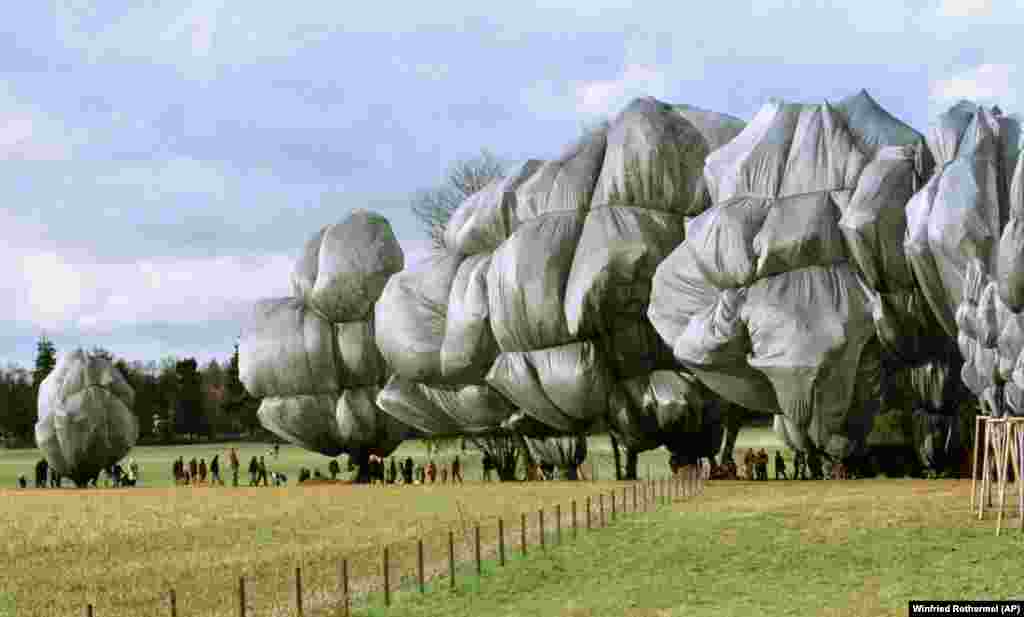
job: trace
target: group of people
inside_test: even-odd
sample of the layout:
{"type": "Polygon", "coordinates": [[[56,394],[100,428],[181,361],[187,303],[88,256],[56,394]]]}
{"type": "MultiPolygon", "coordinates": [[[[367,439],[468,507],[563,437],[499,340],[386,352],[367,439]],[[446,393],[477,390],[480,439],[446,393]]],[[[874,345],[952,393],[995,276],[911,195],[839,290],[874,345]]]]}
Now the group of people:
{"type": "Polygon", "coordinates": [[[383,458],[371,455],[369,469],[370,483],[375,484],[398,484],[401,479],[401,484],[431,484],[438,483],[445,484],[450,483],[463,483],[462,466],[459,456],[455,456],[450,465],[444,463],[439,467],[432,459],[425,464],[416,465],[411,457],[407,457],[404,462],[397,462],[393,457],[387,465],[383,458]]]}
{"type": "MultiPolygon", "coordinates": [[[[103,470],[102,474],[104,487],[135,487],[139,480],[139,465],[133,458],[129,458],[124,465],[118,462],[103,470]]],[[[36,464],[34,470],[34,488],[60,488],[64,477],[55,468],[51,467],[46,459],[42,458],[36,464]]],[[[25,474],[20,474],[17,481],[19,488],[27,488],[29,484],[25,474]]],[[[89,486],[96,487],[99,481],[99,476],[89,481],[89,486]]]]}
{"type": "MultiPolygon", "coordinates": [[[[819,479],[824,477],[820,458],[797,450],[794,455],[792,478],[801,480],[812,479],[819,479]]],[[[752,449],[748,449],[745,453],[743,459],[744,478],[754,480],[768,480],[768,472],[769,456],[763,448],[756,452],[752,449]]],[[[730,460],[724,462],[711,476],[719,479],[739,478],[735,463],[730,460]]],[[[774,457],[775,479],[789,479],[786,468],[786,464],[780,451],[776,450],[774,457]]],[[[849,475],[846,469],[841,463],[833,464],[832,476],[837,479],[846,479],[849,475]]]]}

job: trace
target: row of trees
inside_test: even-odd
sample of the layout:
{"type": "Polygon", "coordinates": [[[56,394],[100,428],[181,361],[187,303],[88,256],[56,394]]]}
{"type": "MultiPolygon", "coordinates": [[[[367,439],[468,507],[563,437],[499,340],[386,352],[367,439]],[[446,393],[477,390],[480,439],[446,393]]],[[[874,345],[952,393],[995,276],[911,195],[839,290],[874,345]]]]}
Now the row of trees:
{"type": "MultiPolygon", "coordinates": [[[[187,439],[213,438],[219,435],[249,433],[260,429],[257,414],[259,402],[247,393],[239,378],[238,367],[238,344],[225,364],[213,359],[201,368],[194,358],[167,357],[158,362],[127,361],[115,358],[106,349],[94,348],[92,352],[109,357],[135,391],[135,404],[133,410],[139,422],[140,436],[144,439],[183,437],[187,439]]],[[[13,364],[0,369],[0,434],[9,444],[34,445],[34,426],[37,420],[37,405],[39,386],[56,365],[56,346],[45,336],[38,342],[35,366],[32,371],[13,364]]]]}

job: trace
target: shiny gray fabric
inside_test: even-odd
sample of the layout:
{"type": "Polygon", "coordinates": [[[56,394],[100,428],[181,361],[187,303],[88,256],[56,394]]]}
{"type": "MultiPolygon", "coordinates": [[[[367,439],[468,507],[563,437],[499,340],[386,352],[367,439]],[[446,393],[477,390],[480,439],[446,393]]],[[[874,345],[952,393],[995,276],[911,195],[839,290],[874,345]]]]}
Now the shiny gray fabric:
{"type": "Polygon", "coordinates": [[[396,274],[389,280],[375,309],[376,339],[377,344],[391,371],[407,379],[431,383],[444,382],[441,360],[450,290],[456,275],[461,257],[451,254],[433,256],[411,269],[396,274]]]}
{"type": "Polygon", "coordinates": [[[311,310],[299,298],[279,298],[258,301],[254,304],[249,321],[245,324],[239,346],[239,364],[240,380],[254,397],[331,393],[339,390],[337,364],[334,352],[334,333],[330,323],[311,310]]]}
{"type": "Polygon", "coordinates": [[[61,356],[54,369],[41,383],[38,396],[38,420],[35,426],[36,443],[52,468],[81,484],[123,458],[138,440],[139,430],[137,420],[131,410],[134,404],[134,392],[117,369],[105,358],[77,349],[61,356]]]}
{"type": "Polygon", "coordinates": [[[387,378],[387,367],[377,344],[377,317],[372,309],[391,276],[403,267],[404,258],[387,220],[377,214],[358,210],[336,224],[324,227],[307,242],[293,269],[290,282],[297,297],[261,300],[255,304],[239,344],[239,376],[251,395],[263,398],[258,414],[262,425],[277,435],[304,448],[332,457],[344,453],[361,459],[368,454],[389,455],[403,439],[416,435],[414,430],[381,412],[374,401],[387,378]]]}
{"type": "Polygon", "coordinates": [[[786,441],[842,459],[861,449],[876,410],[856,402],[857,390],[878,380],[877,350],[863,351],[876,334],[875,315],[888,327],[906,315],[894,312],[904,301],[883,303],[881,292],[911,293],[913,281],[900,253],[902,211],[928,161],[921,157],[923,137],[884,111],[864,91],[836,104],[804,105],[773,101],[765,105],[740,134],[707,156],[704,173],[714,206],[687,223],[686,240],[659,265],[654,276],[648,317],[678,359],[719,396],[749,408],[783,414],[777,423],[786,441]]]}
{"type": "Polygon", "coordinates": [[[404,268],[404,256],[387,220],[378,214],[358,209],[340,222],[326,227],[315,235],[307,245],[292,274],[293,287],[308,304],[331,322],[366,320],[390,276],[404,268]]]}
{"type": "Polygon", "coordinates": [[[514,406],[487,385],[469,385],[451,389],[438,388],[393,377],[377,398],[378,404],[387,414],[416,429],[425,435],[435,437],[474,434],[483,434],[496,431],[515,411],[514,406]]]}

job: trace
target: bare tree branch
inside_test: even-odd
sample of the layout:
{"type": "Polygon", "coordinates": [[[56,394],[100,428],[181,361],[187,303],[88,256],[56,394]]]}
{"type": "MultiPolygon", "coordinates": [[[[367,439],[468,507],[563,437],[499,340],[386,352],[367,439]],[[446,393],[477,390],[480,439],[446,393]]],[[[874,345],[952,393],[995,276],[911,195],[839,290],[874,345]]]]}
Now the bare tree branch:
{"type": "Polygon", "coordinates": [[[414,216],[418,221],[431,240],[434,249],[444,249],[444,230],[452,214],[466,198],[482,189],[495,179],[503,176],[503,165],[489,150],[483,149],[480,154],[471,158],[461,159],[452,164],[443,183],[434,188],[417,191],[410,200],[410,207],[414,216]]]}

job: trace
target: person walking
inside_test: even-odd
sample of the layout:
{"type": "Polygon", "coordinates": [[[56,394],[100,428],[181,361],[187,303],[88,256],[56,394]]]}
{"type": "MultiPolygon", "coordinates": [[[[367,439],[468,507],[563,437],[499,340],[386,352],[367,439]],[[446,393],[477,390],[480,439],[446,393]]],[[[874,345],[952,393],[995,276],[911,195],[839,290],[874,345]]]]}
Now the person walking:
{"type": "Polygon", "coordinates": [[[257,484],[262,481],[264,486],[269,486],[269,482],[267,469],[264,457],[262,455],[259,460],[259,465],[258,470],[259,476],[257,484]]]}
{"type": "Polygon", "coordinates": [[[201,458],[199,466],[199,480],[198,484],[207,484],[208,468],[205,458],[201,458]]]}
{"type": "Polygon", "coordinates": [[[259,468],[259,464],[256,456],[254,455],[251,459],[248,469],[250,476],[250,486],[257,486],[258,482],[259,468]]]}
{"type": "Polygon", "coordinates": [[[483,470],[482,481],[487,482],[491,481],[491,472],[494,467],[494,462],[489,452],[485,452],[482,461],[482,466],[483,470]]]}
{"type": "Polygon", "coordinates": [[[459,484],[463,483],[460,458],[457,454],[453,460],[451,468],[452,478],[452,483],[458,482],[459,484]]]}
{"type": "Polygon", "coordinates": [[[768,479],[768,471],[769,457],[765,449],[763,447],[758,454],[758,474],[760,480],[765,481],[768,479]]]}
{"type": "Polygon", "coordinates": [[[397,483],[398,473],[397,465],[395,460],[393,457],[390,460],[389,475],[389,484],[393,484],[397,483]]]}
{"type": "Polygon", "coordinates": [[[414,478],[414,463],[412,457],[407,457],[407,458],[403,467],[403,477],[405,484],[409,485],[413,484],[414,478]]]}
{"type": "Polygon", "coordinates": [[[35,469],[35,488],[45,488],[48,482],[48,463],[46,459],[42,458],[37,463],[35,469]]]}
{"type": "Polygon", "coordinates": [[[231,467],[233,487],[237,487],[239,484],[239,471],[240,463],[236,448],[232,447],[229,453],[229,462],[231,467]]]}
{"type": "Polygon", "coordinates": [[[215,455],[210,464],[211,485],[219,485],[223,486],[223,482],[221,478],[220,473],[219,454],[215,455]]]}
{"type": "Polygon", "coordinates": [[[189,470],[190,478],[191,482],[194,486],[198,484],[198,462],[194,456],[189,463],[189,470]]]}
{"type": "Polygon", "coordinates": [[[777,450],[775,453],[774,463],[775,467],[775,479],[788,479],[785,468],[785,463],[780,451],[777,450]]]}
{"type": "Polygon", "coordinates": [[[427,478],[431,484],[435,483],[437,475],[437,468],[433,460],[428,463],[427,470],[427,478]]]}
{"type": "Polygon", "coordinates": [[[332,459],[328,465],[328,470],[331,476],[331,480],[336,480],[341,471],[339,463],[336,459],[332,459]]]}

